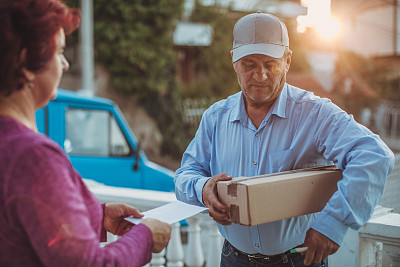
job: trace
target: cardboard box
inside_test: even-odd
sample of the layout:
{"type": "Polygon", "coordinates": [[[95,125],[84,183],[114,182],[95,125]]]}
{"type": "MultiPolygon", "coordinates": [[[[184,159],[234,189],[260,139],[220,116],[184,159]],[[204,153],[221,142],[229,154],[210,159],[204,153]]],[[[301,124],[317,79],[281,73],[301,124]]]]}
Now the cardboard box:
{"type": "Polygon", "coordinates": [[[234,178],[230,181],[224,181],[218,182],[217,187],[219,199],[230,208],[230,217],[232,222],[248,226],[261,224],[321,211],[324,207],[330,198],[337,189],[337,182],[342,179],[342,173],[336,166],[320,166],[309,168],[251,177],[240,177],[234,178]]]}

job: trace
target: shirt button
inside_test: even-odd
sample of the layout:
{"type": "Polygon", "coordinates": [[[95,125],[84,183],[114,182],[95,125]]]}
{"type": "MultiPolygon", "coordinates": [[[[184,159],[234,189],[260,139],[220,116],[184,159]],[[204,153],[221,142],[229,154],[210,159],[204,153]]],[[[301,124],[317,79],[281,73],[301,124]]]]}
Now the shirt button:
{"type": "Polygon", "coordinates": [[[257,138],[259,135],[258,131],[255,135],[257,138]]]}
{"type": "Polygon", "coordinates": [[[259,248],[259,244],[255,244],[255,247],[258,248],[259,248]]]}
{"type": "Polygon", "coordinates": [[[254,160],[253,163],[255,166],[257,163],[257,161],[254,160]]]}

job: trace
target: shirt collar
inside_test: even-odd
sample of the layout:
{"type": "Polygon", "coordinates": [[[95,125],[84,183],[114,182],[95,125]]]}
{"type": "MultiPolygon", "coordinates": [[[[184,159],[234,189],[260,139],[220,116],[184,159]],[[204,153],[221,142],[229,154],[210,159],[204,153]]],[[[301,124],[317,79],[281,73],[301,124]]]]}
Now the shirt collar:
{"type": "MultiPolygon", "coordinates": [[[[287,96],[287,90],[288,84],[287,86],[286,82],[278,98],[275,102],[271,108],[270,114],[274,114],[280,117],[285,118],[286,118],[286,114],[285,112],[286,108],[287,96]]],[[[247,118],[247,114],[245,108],[243,94],[244,93],[240,92],[240,97],[238,97],[237,102],[236,108],[233,110],[230,121],[239,121],[246,122],[247,118]]]]}
{"type": "Polygon", "coordinates": [[[247,119],[247,114],[245,108],[243,94],[242,92],[239,92],[239,96],[236,101],[235,109],[233,109],[233,112],[232,112],[230,121],[240,121],[245,122],[247,119]]]}
{"type": "Polygon", "coordinates": [[[282,118],[286,118],[286,112],[287,95],[288,85],[285,83],[283,88],[278,98],[273,105],[271,109],[271,114],[274,114],[282,118]]]}

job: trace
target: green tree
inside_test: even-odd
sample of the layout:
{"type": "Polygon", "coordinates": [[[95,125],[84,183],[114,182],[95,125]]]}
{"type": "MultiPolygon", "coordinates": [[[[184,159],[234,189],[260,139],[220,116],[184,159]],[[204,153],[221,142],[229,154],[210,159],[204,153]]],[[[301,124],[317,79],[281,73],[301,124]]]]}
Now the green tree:
{"type": "Polygon", "coordinates": [[[107,67],[112,76],[112,83],[116,90],[128,93],[133,93],[140,98],[147,98],[148,93],[165,93],[174,88],[169,88],[175,78],[174,72],[176,63],[172,37],[175,21],[180,15],[182,11],[182,0],[137,0],[133,1],[115,0],[95,0],[94,5],[94,29],[96,61],[107,67]]]}
{"type": "Polygon", "coordinates": [[[162,153],[171,155],[177,158],[181,156],[189,138],[181,116],[179,90],[176,80],[176,56],[173,49],[173,31],[176,20],[182,15],[183,0],[95,0],[94,5],[94,24],[95,56],[96,62],[104,66],[111,73],[111,82],[114,89],[125,94],[135,94],[140,104],[144,106],[151,116],[155,118],[160,130],[163,134],[162,153]]]}
{"type": "Polygon", "coordinates": [[[185,87],[185,96],[192,97],[204,97],[211,96],[218,99],[227,97],[227,96],[240,90],[237,81],[236,75],[233,69],[230,53],[232,46],[232,32],[235,21],[229,14],[217,6],[203,6],[196,0],[196,5],[191,18],[191,22],[196,22],[209,24],[213,28],[212,38],[212,42],[210,46],[197,48],[197,56],[195,60],[195,65],[196,79],[189,85],[185,87]]]}

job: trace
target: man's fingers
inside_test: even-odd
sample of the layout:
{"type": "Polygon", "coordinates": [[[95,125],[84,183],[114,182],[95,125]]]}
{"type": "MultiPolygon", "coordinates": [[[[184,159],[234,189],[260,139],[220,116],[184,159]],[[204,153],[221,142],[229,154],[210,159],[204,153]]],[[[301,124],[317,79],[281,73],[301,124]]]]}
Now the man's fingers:
{"type": "Polygon", "coordinates": [[[217,188],[217,181],[225,181],[230,180],[233,178],[225,173],[220,174],[216,175],[209,179],[204,186],[202,194],[204,205],[209,208],[209,215],[217,222],[223,225],[230,225],[228,211],[228,207],[219,201],[218,197],[217,188]]]}
{"type": "Polygon", "coordinates": [[[209,216],[213,218],[216,222],[222,225],[231,225],[231,221],[229,219],[229,215],[227,214],[222,213],[215,211],[210,211],[209,209],[209,216]]]}
{"type": "Polygon", "coordinates": [[[340,247],[336,247],[334,248],[330,251],[330,252],[328,256],[336,253],[339,248],[340,247]]]}
{"type": "Polygon", "coordinates": [[[305,265],[309,265],[313,262],[315,263],[319,263],[330,255],[335,253],[339,249],[339,245],[338,245],[326,236],[320,233],[312,228],[307,231],[306,237],[303,245],[308,247],[308,248],[304,262],[305,265]]]}
{"type": "Polygon", "coordinates": [[[213,177],[217,178],[216,179],[216,181],[227,181],[232,179],[232,176],[229,175],[225,173],[222,173],[213,177]]]}
{"type": "Polygon", "coordinates": [[[315,253],[315,251],[316,250],[312,249],[309,248],[306,253],[305,259],[304,261],[304,265],[310,265],[313,261],[315,253]]]}
{"type": "Polygon", "coordinates": [[[223,220],[229,220],[229,216],[227,212],[224,212],[217,209],[213,206],[212,205],[209,209],[209,212],[210,216],[216,219],[223,220]]]}
{"type": "Polygon", "coordinates": [[[209,209],[209,212],[210,216],[217,220],[227,220],[228,222],[229,218],[229,215],[225,213],[215,212],[217,211],[210,211],[209,209]]]}
{"type": "Polygon", "coordinates": [[[220,181],[226,180],[230,180],[233,178],[232,177],[224,173],[222,173],[215,176],[214,176],[207,181],[203,189],[203,201],[205,205],[209,208],[213,206],[217,209],[223,212],[227,212],[227,207],[219,201],[217,191],[217,182],[220,181]]]}
{"type": "Polygon", "coordinates": [[[228,211],[228,207],[219,201],[219,199],[214,195],[212,195],[209,199],[210,207],[208,208],[211,208],[216,211],[219,212],[223,213],[227,213],[228,211]]]}
{"type": "Polygon", "coordinates": [[[323,260],[324,256],[323,258],[325,251],[326,250],[320,249],[318,249],[315,251],[314,258],[313,262],[315,263],[319,263],[323,260]]]}

